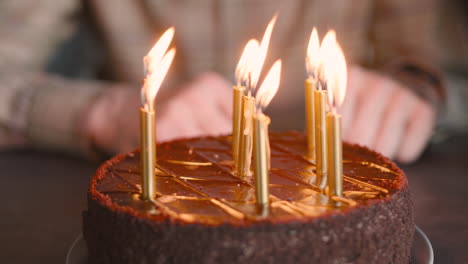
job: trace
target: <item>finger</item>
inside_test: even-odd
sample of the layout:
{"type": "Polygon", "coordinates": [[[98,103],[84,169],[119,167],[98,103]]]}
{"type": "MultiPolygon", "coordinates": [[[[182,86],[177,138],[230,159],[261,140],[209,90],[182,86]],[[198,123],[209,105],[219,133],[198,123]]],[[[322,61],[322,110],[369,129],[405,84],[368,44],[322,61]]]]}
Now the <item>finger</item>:
{"type": "Polygon", "coordinates": [[[195,84],[196,89],[198,94],[203,94],[207,100],[212,100],[213,103],[219,107],[219,111],[230,117],[232,114],[232,83],[228,82],[227,80],[217,73],[208,72],[201,75],[196,79],[195,84]]]}
{"type": "Polygon", "coordinates": [[[170,125],[165,115],[164,117],[162,117],[157,119],[156,132],[156,139],[158,143],[163,142],[169,141],[173,139],[174,139],[174,133],[170,132],[175,129],[170,125]]]}
{"type": "Polygon", "coordinates": [[[197,121],[199,125],[201,131],[208,135],[214,135],[231,132],[231,119],[223,113],[219,112],[219,107],[216,105],[206,105],[202,107],[200,106],[202,110],[197,113],[197,121]]]}
{"type": "Polygon", "coordinates": [[[342,106],[340,108],[340,112],[345,113],[343,116],[343,137],[346,138],[349,133],[356,108],[356,104],[357,96],[359,92],[360,88],[364,86],[364,81],[365,79],[363,75],[363,70],[357,66],[352,66],[349,72],[348,86],[347,87],[346,96],[342,106]]]}
{"type": "Polygon", "coordinates": [[[210,97],[206,98],[202,96],[189,93],[182,95],[183,96],[179,99],[187,104],[191,105],[192,109],[192,113],[198,129],[202,134],[207,135],[213,135],[225,133],[230,133],[232,124],[231,116],[220,110],[220,104],[218,103],[216,98],[210,97]]]}
{"type": "Polygon", "coordinates": [[[397,154],[397,160],[404,163],[408,163],[414,161],[421,154],[429,139],[432,133],[433,128],[435,123],[435,112],[431,105],[419,98],[416,102],[414,110],[411,115],[410,120],[407,127],[406,134],[402,142],[402,144],[397,154]]]}
{"type": "Polygon", "coordinates": [[[216,99],[218,111],[225,116],[231,118],[233,109],[232,88],[227,88],[219,87],[220,91],[220,92],[216,99]]]}
{"type": "Polygon", "coordinates": [[[202,127],[203,135],[210,135],[214,136],[217,135],[230,134],[231,132],[231,124],[230,122],[222,121],[217,123],[215,127],[212,126],[214,125],[208,122],[210,121],[204,121],[203,124],[199,125],[202,127]]]}
{"type": "Polygon", "coordinates": [[[191,101],[205,102],[206,104],[210,106],[211,110],[227,118],[232,118],[232,88],[220,87],[216,87],[211,89],[206,89],[206,93],[209,96],[196,96],[191,99],[191,101]]]}
{"type": "Polygon", "coordinates": [[[140,96],[139,91],[131,90],[125,87],[123,88],[115,89],[119,96],[113,100],[113,106],[118,109],[114,120],[118,125],[118,131],[120,138],[118,141],[119,143],[119,150],[122,152],[128,152],[138,147],[139,143],[139,127],[140,121],[138,118],[134,118],[139,115],[140,96]]]}
{"type": "Polygon", "coordinates": [[[217,119],[219,120],[217,124],[217,127],[213,129],[213,124],[211,124],[211,127],[209,131],[205,131],[207,134],[214,135],[228,134],[232,132],[232,119],[227,117],[222,113],[218,113],[217,115],[218,115],[217,119]]]}
{"type": "Polygon", "coordinates": [[[188,107],[188,105],[176,99],[171,102],[168,106],[165,116],[161,117],[158,124],[157,128],[157,137],[158,141],[163,141],[172,140],[177,138],[181,138],[190,137],[195,134],[198,134],[199,128],[194,119],[192,112],[188,107]]]}
{"type": "Polygon", "coordinates": [[[388,108],[385,111],[384,118],[376,139],[373,144],[372,148],[393,160],[398,149],[406,127],[411,107],[415,102],[414,96],[404,89],[402,88],[396,90],[391,98],[388,108]]]}
{"type": "Polygon", "coordinates": [[[181,101],[182,102],[178,102],[177,113],[173,120],[177,125],[179,137],[193,137],[202,135],[203,131],[197,119],[199,118],[196,112],[192,109],[191,105],[181,101]]]}
{"type": "Polygon", "coordinates": [[[390,96],[397,86],[397,84],[389,79],[385,78],[374,78],[369,84],[374,89],[363,89],[359,97],[357,104],[358,104],[351,131],[348,137],[349,141],[370,147],[375,140],[376,134],[383,114],[390,100],[390,96]]]}

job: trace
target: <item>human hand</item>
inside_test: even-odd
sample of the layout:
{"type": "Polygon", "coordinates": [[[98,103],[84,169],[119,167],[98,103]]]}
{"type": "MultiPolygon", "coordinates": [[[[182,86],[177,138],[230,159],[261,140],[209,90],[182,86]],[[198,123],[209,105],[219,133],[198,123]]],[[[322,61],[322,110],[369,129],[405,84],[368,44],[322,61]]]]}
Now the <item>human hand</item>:
{"type": "Polygon", "coordinates": [[[164,102],[160,102],[164,105],[157,121],[157,141],[166,141],[181,138],[193,137],[207,135],[217,135],[230,133],[232,128],[232,84],[216,73],[209,72],[200,75],[193,81],[185,86],[178,95],[164,102]]]}
{"type": "Polygon", "coordinates": [[[120,84],[113,87],[108,88],[92,103],[88,112],[85,118],[85,135],[90,138],[94,148],[107,154],[123,153],[128,152],[134,149],[138,146],[139,132],[139,109],[141,105],[139,88],[133,87],[128,87],[120,84]]]}
{"type": "MultiPolygon", "coordinates": [[[[232,105],[230,84],[216,73],[205,73],[187,85],[173,97],[158,101],[156,107],[157,122],[156,127],[157,142],[167,141],[177,138],[224,134],[231,132],[231,121],[232,105]]],[[[92,105],[86,120],[86,130],[88,135],[99,149],[112,153],[123,153],[128,152],[139,146],[139,110],[141,106],[139,89],[121,86],[108,89],[92,105]]]]}
{"type": "Polygon", "coordinates": [[[350,67],[347,94],[341,110],[343,114],[343,138],[350,142],[366,146],[377,151],[390,158],[405,163],[412,162],[420,156],[430,137],[435,124],[436,113],[431,104],[418,97],[401,84],[383,75],[362,68],[358,66],[350,67]]]}

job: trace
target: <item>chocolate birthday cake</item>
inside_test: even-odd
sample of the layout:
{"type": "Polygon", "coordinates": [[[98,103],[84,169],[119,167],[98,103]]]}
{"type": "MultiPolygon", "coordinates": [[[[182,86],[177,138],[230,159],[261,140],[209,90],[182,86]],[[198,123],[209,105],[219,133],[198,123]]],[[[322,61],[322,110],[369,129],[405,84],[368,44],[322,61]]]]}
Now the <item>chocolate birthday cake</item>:
{"type": "Polygon", "coordinates": [[[140,200],[141,183],[139,151],[117,156],[103,164],[91,180],[88,196],[88,210],[83,213],[84,222],[83,233],[88,246],[90,263],[340,263],[409,263],[414,228],[413,209],[406,176],[395,164],[379,154],[360,146],[343,143],[343,196],[328,198],[315,184],[314,162],[304,157],[306,152],[306,137],[298,132],[270,133],[271,144],[270,195],[270,207],[267,216],[256,207],[254,178],[242,179],[233,174],[230,137],[207,137],[179,140],[157,145],[156,198],[152,201],[140,200]]]}

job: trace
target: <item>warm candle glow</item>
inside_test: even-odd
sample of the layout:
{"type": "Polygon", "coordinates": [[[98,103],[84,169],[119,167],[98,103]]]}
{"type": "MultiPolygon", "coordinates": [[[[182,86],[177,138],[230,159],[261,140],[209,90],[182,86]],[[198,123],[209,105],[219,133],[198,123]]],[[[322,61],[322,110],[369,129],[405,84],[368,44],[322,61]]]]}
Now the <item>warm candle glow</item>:
{"type": "Polygon", "coordinates": [[[330,111],[326,116],[327,146],[327,169],[328,175],[327,184],[329,197],[342,196],[343,184],[343,164],[341,124],[341,115],[337,112],[337,108],[342,104],[345,96],[347,79],[347,70],[346,61],[342,50],[336,39],[335,31],[330,30],[323,40],[320,50],[320,58],[321,64],[319,70],[320,77],[327,91],[330,111]]]}
{"type": "Polygon", "coordinates": [[[272,67],[268,73],[259,89],[258,89],[256,97],[257,101],[257,111],[262,112],[269,104],[277,92],[279,87],[280,81],[282,62],[281,60],[277,60],[272,67]]]}
{"type": "Polygon", "coordinates": [[[145,96],[147,104],[144,105],[146,109],[152,111],[154,105],[154,101],[158,91],[165,76],[172,62],[175,55],[175,49],[173,48],[163,57],[159,65],[155,68],[156,70],[147,77],[145,81],[143,89],[145,90],[145,96]]]}
{"type": "Polygon", "coordinates": [[[156,154],[156,136],[155,103],[154,101],[163,80],[175,56],[175,49],[173,48],[168,51],[169,47],[174,35],[174,28],[171,27],[165,32],[149,52],[143,59],[146,77],[141,92],[141,99],[143,107],[140,110],[140,136],[141,158],[141,168],[142,188],[141,199],[146,200],[153,200],[156,194],[155,174],[156,154]]]}
{"type": "Polygon", "coordinates": [[[275,15],[269,23],[266,29],[258,50],[257,49],[257,53],[255,56],[254,64],[252,72],[250,81],[250,85],[251,89],[255,88],[258,82],[265,60],[269,45],[273,29],[277,19],[277,15],[275,15]]]}
{"type": "Polygon", "coordinates": [[[260,45],[258,41],[254,39],[250,39],[246,45],[237,65],[235,73],[236,77],[236,82],[238,86],[245,85],[249,82],[249,77],[252,73],[255,57],[258,52],[260,45]]]}
{"type": "MultiPolygon", "coordinates": [[[[243,96],[240,127],[240,135],[237,170],[240,177],[243,178],[250,174],[250,163],[252,152],[252,140],[253,130],[252,128],[255,110],[255,95],[258,100],[256,101],[270,101],[272,98],[261,96],[264,99],[259,99],[256,87],[264,64],[273,29],[276,22],[277,16],[275,15],[267,26],[261,43],[253,39],[248,42],[240,59],[236,69],[236,79],[238,86],[245,84],[247,91],[247,96],[243,96]]],[[[279,62],[279,66],[273,67],[272,71],[277,72],[278,78],[281,65],[279,62]]],[[[269,83],[272,77],[267,77],[269,83]]],[[[277,91],[278,87],[272,87],[277,91]]],[[[273,82],[270,86],[275,84],[273,82]]],[[[258,109],[262,107],[257,107],[258,109]]]]}
{"type": "Polygon", "coordinates": [[[154,46],[147,55],[144,59],[145,66],[147,70],[147,76],[146,76],[142,90],[142,103],[144,107],[147,111],[154,111],[154,101],[163,80],[166,75],[169,68],[174,58],[176,50],[173,48],[167,52],[169,46],[174,34],[174,29],[170,27],[163,35],[154,46]]]}
{"type": "Polygon", "coordinates": [[[329,31],[323,40],[320,50],[321,69],[320,70],[322,77],[326,84],[328,95],[329,105],[332,111],[336,112],[336,108],[340,106],[343,102],[345,97],[347,82],[347,68],[345,56],[340,46],[336,40],[336,36],[334,31],[329,31]]]}
{"type": "Polygon", "coordinates": [[[318,30],[314,27],[312,31],[307,50],[306,63],[306,68],[308,76],[312,78],[316,78],[317,72],[317,68],[319,67],[320,61],[320,52],[319,54],[320,48],[319,37],[317,31],[318,30]]]}
{"type": "Polygon", "coordinates": [[[145,75],[147,75],[155,70],[155,69],[157,65],[162,59],[164,55],[168,49],[171,42],[174,36],[175,31],[173,26],[172,28],[167,29],[157,42],[152,48],[149,52],[144,58],[145,75]]]}

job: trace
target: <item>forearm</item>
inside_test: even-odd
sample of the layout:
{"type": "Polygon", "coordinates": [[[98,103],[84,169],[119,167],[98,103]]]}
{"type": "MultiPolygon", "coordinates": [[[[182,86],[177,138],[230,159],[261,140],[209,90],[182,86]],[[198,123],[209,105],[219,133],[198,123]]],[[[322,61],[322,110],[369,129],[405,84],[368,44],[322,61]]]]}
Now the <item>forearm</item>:
{"type": "Polygon", "coordinates": [[[416,94],[416,95],[430,103],[434,108],[439,116],[441,115],[446,105],[447,96],[445,78],[442,72],[434,65],[432,65],[418,61],[413,60],[409,59],[404,60],[388,65],[383,69],[384,73],[388,75],[402,84],[416,94]]]}
{"type": "Polygon", "coordinates": [[[374,25],[371,36],[373,43],[375,54],[371,66],[394,79],[398,81],[424,99],[432,103],[439,113],[440,113],[445,103],[445,82],[444,77],[436,62],[435,31],[437,19],[437,10],[439,2],[436,0],[419,0],[415,1],[395,0],[382,0],[375,3],[375,10],[374,25]]]}
{"type": "Polygon", "coordinates": [[[92,153],[91,141],[86,134],[85,125],[85,119],[93,102],[105,87],[106,85],[100,83],[87,81],[73,81],[45,74],[22,74],[3,76],[0,91],[0,125],[3,129],[1,141],[2,145],[10,145],[19,143],[27,144],[40,149],[67,152],[77,155],[88,156],[92,153]]]}

